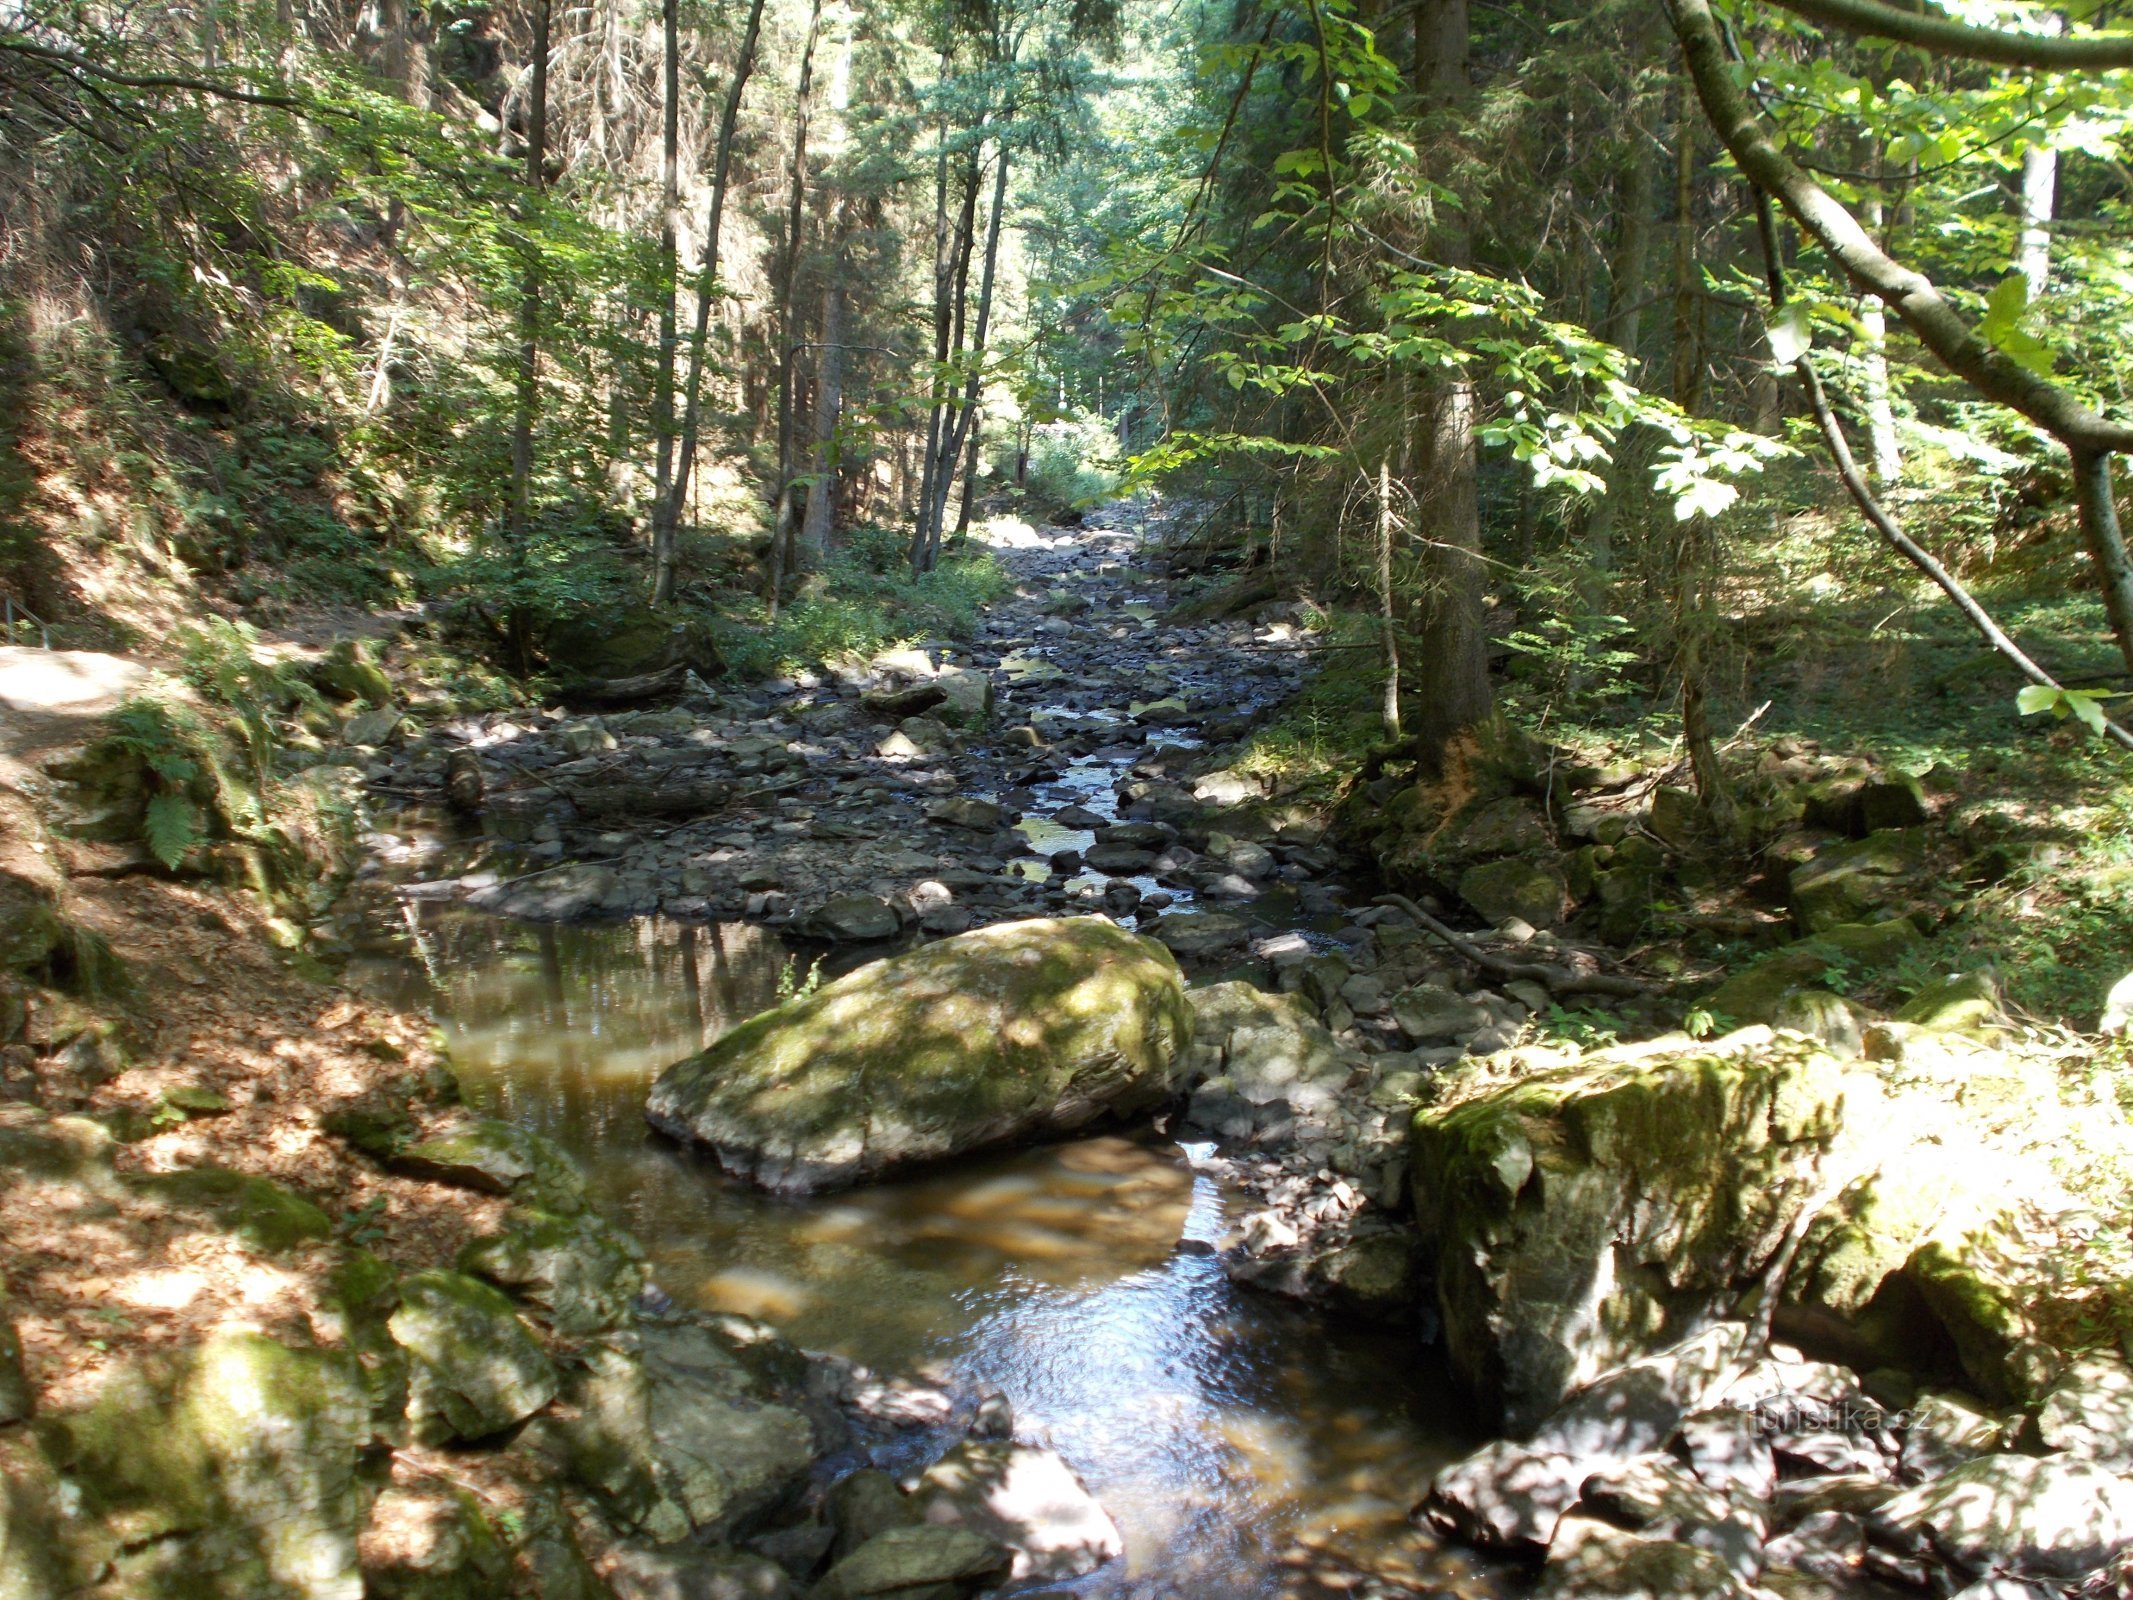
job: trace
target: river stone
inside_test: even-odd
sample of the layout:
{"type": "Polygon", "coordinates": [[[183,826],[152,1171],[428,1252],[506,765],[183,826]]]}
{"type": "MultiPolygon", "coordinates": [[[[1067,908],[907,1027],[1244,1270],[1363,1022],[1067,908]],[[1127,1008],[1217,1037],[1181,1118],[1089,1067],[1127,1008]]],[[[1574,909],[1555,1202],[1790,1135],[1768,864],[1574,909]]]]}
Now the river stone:
{"type": "Polygon", "coordinates": [[[1925,1028],[1954,1031],[1987,1027],[2002,1020],[1997,985],[1989,972],[1977,972],[1951,976],[1928,985],[1897,1010],[1893,1020],[1925,1028]]]}
{"type": "Polygon", "coordinates": [[[387,1322],[392,1336],[412,1357],[409,1415],[418,1439],[427,1443],[487,1439],[545,1407],[558,1391],[558,1375],[552,1362],[501,1292],[462,1273],[431,1269],[411,1275],[400,1284],[401,1304],[387,1322]]]}
{"type": "Polygon", "coordinates": [[[950,726],[971,729],[982,728],[992,717],[994,706],[994,686],[990,673],[965,670],[951,666],[942,668],[933,685],[941,691],[937,715],[950,726]]]}
{"type": "Polygon", "coordinates": [[[1553,928],[1563,921],[1569,891],[1563,875],[1553,867],[1518,858],[1508,858],[1469,867],[1458,879],[1458,894],[1486,921],[1494,926],[1516,917],[1536,928],[1553,928]]]}
{"type": "Polygon", "coordinates": [[[1470,1392],[1512,1431],[1530,1429],[1599,1372],[1663,1344],[1682,1324],[1725,1307],[1766,1265],[1810,1192],[1852,1099],[1867,1097],[1843,1065],[1802,1040],[1762,1032],[1667,1056],[1603,1054],[1416,1113],[1409,1146],[1417,1222],[1437,1265],[1439,1304],[1454,1372],[1470,1392]]]}
{"type": "Polygon", "coordinates": [[[358,1454],[370,1435],[366,1400],[354,1362],[343,1353],[289,1348],[258,1332],[219,1332],[173,1365],[121,1368],[86,1409],[47,1420],[42,1426],[47,1451],[82,1498],[82,1511],[138,1554],[111,1592],[210,1597],[297,1596],[307,1600],[357,1600],[362,1592],[356,1545],[365,1497],[357,1476],[358,1454]]]}
{"type": "Polygon", "coordinates": [[[1228,913],[1179,911],[1160,914],[1148,932],[1178,957],[1205,958],[1231,951],[1243,945],[1251,931],[1252,923],[1245,917],[1228,913]]]}
{"type": "Polygon", "coordinates": [[[641,1251],[634,1241],[589,1212],[566,1217],[533,1210],[514,1210],[501,1234],[473,1242],[460,1254],[458,1268],[523,1296],[541,1310],[557,1334],[577,1339],[627,1320],[631,1302],[645,1282],[641,1251]]]}
{"type": "Polygon", "coordinates": [[[805,1192],[869,1181],[901,1169],[994,1145],[1074,1131],[1107,1114],[1129,1114],[1163,1101],[1175,1088],[1172,1066],[1191,1028],[1191,1012],[1175,961],[1159,946],[1099,917],[999,923],[875,963],[743,1023],[701,1054],[668,1068],[653,1085],[646,1116],[661,1132],[707,1145],[727,1168],[773,1190],[805,1192]]]}
{"type": "Polygon", "coordinates": [[[442,1183],[522,1200],[556,1214],[577,1214],[585,1207],[583,1179],[573,1163],[551,1140],[499,1118],[467,1117],[455,1120],[431,1136],[401,1149],[389,1162],[396,1171],[442,1183]]]}
{"type": "Polygon", "coordinates": [[[1901,1474],[1908,1482],[1928,1482],[2001,1448],[2003,1430],[2000,1420],[1960,1396],[1929,1393],[1908,1408],[1899,1464],[1901,1474]]]}
{"type": "Polygon", "coordinates": [[[1923,1486],[1905,1492],[1883,1504],[1869,1525],[1878,1537],[1921,1538],[1954,1565],[1975,1576],[1993,1568],[2070,1579],[2100,1566],[2133,1541],[2133,1484],[2089,1462],[1998,1454],[1975,1460],[1923,1486]]]}
{"type": "Polygon", "coordinates": [[[969,796],[955,796],[932,802],[926,807],[925,814],[931,820],[976,832],[991,833],[1006,825],[1009,816],[1001,806],[993,802],[969,796]]]}
{"type": "Polygon", "coordinates": [[[2099,1353],[2082,1357],[2061,1376],[2044,1399],[2037,1416],[2038,1435],[2047,1449],[2092,1462],[2122,1474],[2133,1473],[2133,1367],[2116,1355],[2099,1353]]]}
{"type": "Polygon", "coordinates": [[[1066,1462],[1053,1451],[1003,1440],[971,1440],[955,1447],[921,1476],[911,1500],[927,1524],[965,1529],[1014,1552],[1010,1576],[1013,1581],[1063,1581],[1081,1577],[1123,1553],[1124,1543],[1116,1525],[1066,1462]]]}
{"type": "Polygon", "coordinates": [[[1751,1600],[1752,1593],[1718,1554],[1678,1540],[1642,1537],[1591,1517],[1565,1518],[1538,1585],[1533,1591],[1534,1600],[1751,1600]]]}
{"type": "Polygon", "coordinates": [[[1553,1450],[1537,1450],[1512,1440],[1497,1440],[1435,1474],[1423,1509],[1432,1524],[1447,1535],[1480,1548],[1529,1556],[1548,1546],[1558,1522],[1576,1502],[1582,1485],[1592,1470],[1591,1463],[1553,1450]]]}
{"type": "Polygon", "coordinates": [[[1490,1024],[1492,1018],[1486,1008],[1439,983],[1420,983],[1397,993],[1390,1002],[1393,1018],[1410,1042],[1417,1045],[1438,1044],[1467,1035],[1490,1024]]]}
{"type": "Polygon", "coordinates": [[[1009,1566],[1009,1553],[988,1539],[963,1529],[925,1525],[887,1530],[835,1565],[810,1592],[808,1600],[863,1600],[875,1596],[897,1596],[901,1600],[947,1600],[975,1580],[994,1578],[1009,1566]]]}
{"type": "Polygon", "coordinates": [[[1131,876],[1147,872],[1155,865],[1155,852],[1120,843],[1095,843],[1084,854],[1084,861],[1090,870],[1114,876],[1131,876]]]}
{"type": "Polygon", "coordinates": [[[840,1479],[828,1492],[827,1509],[836,1531],[832,1555],[839,1561],[881,1533],[897,1527],[911,1526],[920,1520],[909,1498],[898,1487],[894,1479],[879,1469],[865,1468],[840,1479]]]}
{"type": "Polygon", "coordinates": [[[894,907],[880,897],[863,894],[846,894],[833,897],[808,914],[804,923],[805,931],[811,936],[838,942],[878,942],[896,937],[902,930],[902,923],[894,907]]]}
{"type": "Polygon", "coordinates": [[[485,1600],[510,1589],[512,1556],[472,1492],[435,1479],[407,1485],[391,1484],[379,1495],[360,1540],[364,1600],[485,1600]]]}
{"type": "Polygon", "coordinates": [[[760,1399],[761,1383],[708,1329],[690,1321],[649,1323],[642,1331],[647,1415],[661,1489],[686,1520],[685,1532],[728,1536],[782,1501],[803,1483],[815,1455],[813,1428],[799,1411],[760,1399]]]}
{"type": "Polygon", "coordinates": [[[384,743],[399,726],[402,714],[397,707],[386,705],[366,710],[349,719],[342,729],[342,740],[350,746],[376,746],[384,743]]]}
{"type": "Polygon", "coordinates": [[[1281,1099],[1300,1111],[1322,1111],[1336,1106],[1350,1074],[1350,1064],[1331,1033],[1312,1014],[1303,995],[1270,995],[1241,980],[1196,987],[1188,992],[1193,1011],[1194,1064],[1225,1076],[1233,1092],[1255,1106],[1281,1099]]]}

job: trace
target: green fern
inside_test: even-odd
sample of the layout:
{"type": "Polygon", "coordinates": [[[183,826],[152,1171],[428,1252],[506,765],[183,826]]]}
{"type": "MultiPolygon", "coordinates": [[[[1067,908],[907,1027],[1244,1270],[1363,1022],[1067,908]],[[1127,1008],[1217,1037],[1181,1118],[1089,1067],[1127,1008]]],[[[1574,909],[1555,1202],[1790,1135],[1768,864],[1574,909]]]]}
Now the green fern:
{"type": "Polygon", "coordinates": [[[174,871],[179,867],[187,853],[201,840],[192,805],[182,794],[166,790],[149,797],[144,814],[144,835],[149,848],[166,867],[174,871]]]}

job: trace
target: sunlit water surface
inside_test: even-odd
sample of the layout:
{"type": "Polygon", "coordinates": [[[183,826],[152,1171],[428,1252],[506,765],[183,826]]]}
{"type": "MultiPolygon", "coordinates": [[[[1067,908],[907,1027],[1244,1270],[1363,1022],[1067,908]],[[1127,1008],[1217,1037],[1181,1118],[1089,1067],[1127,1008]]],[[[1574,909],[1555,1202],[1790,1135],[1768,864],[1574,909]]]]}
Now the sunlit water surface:
{"type": "Polygon", "coordinates": [[[657,1283],[682,1302],[765,1317],[800,1343],[889,1369],[944,1368],[995,1385],[1012,1398],[1022,1433],[1048,1441],[1076,1466],[1125,1531],[1127,1558],[1069,1588],[1115,1600],[1252,1600],[1282,1596],[1498,1593],[1492,1577],[1412,1528],[1405,1514],[1436,1466],[1472,1447],[1440,1371],[1410,1337],[1336,1330],[1314,1315],[1231,1288],[1209,1248],[1234,1200],[1173,1143],[1116,1134],[959,1165],[920,1179],[804,1201],[777,1200],[725,1183],[710,1164],[649,1134],[640,1111],[653,1076],[777,999],[806,969],[771,932],[745,924],[698,926],[651,920],[601,927],[540,927],[431,906],[414,929],[419,964],[380,967],[373,979],[440,1014],[470,1100],[554,1138],[584,1163],[600,1206],[644,1241],[657,1283]]]}

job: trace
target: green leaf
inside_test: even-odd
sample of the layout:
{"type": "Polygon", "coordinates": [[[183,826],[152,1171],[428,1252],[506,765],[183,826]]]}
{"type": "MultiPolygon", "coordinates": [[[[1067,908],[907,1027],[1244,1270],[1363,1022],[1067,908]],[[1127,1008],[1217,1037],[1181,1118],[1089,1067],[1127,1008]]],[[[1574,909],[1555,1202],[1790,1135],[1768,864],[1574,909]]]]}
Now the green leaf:
{"type": "Polygon", "coordinates": [[[2054,707],[2059,703],[2060,691],[2052,687],[2032,684],[2024,687],[2019,693],[2016,700],[2018,712],[2023,715],[2031,715],[2054,707]]]}
{"type": "Polygon", "coordinates": [[[175,871],[199,838],[191,805],[179,794],[164,792],[152,796],[147,803],[144,819],[144,837],[150,849],[168,869],[175,871]]]}

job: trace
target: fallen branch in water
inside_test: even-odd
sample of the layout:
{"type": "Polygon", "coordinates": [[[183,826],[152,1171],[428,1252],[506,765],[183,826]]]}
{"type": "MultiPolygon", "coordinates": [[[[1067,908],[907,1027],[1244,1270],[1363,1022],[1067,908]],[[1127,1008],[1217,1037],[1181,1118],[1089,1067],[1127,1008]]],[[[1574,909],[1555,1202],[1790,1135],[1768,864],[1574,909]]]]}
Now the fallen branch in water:
{"type": "Polygon", "coordinates": [[[1652,992],[1652,986],[1635,979],[1546,963],[1516,962],[1486,951],[1439,921],[1406,896],[1383,893],[1373,903],[1400,910],[1472,965],[1500,979],[1536,981],[1557,995],[1596,994],[1639,998],[1652,992]]]}

